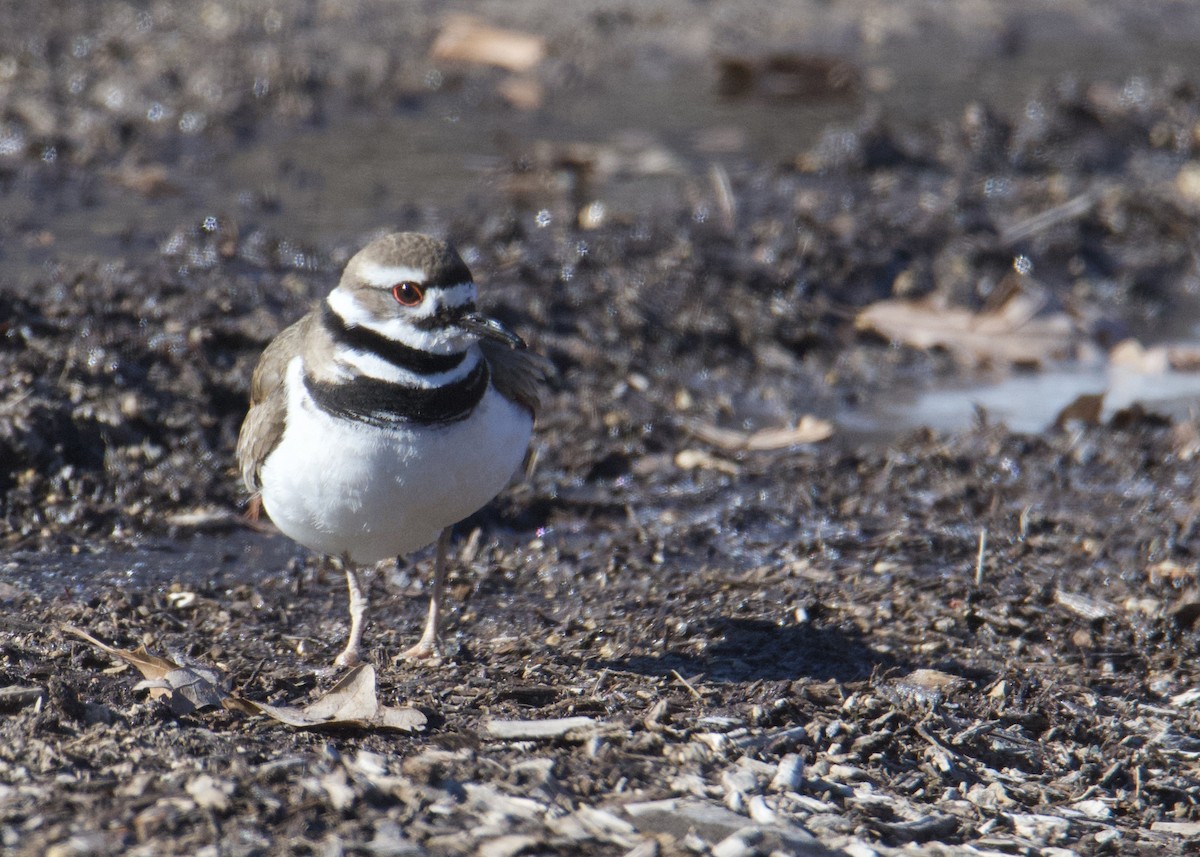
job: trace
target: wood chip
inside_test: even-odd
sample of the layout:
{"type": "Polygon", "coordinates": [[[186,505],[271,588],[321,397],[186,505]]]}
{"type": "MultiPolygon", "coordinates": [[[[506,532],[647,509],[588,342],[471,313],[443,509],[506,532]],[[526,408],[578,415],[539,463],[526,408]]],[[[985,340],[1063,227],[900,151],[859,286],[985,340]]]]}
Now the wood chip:
{"type": "Polygon", "coordinates": [[[759,451],[774,450],[820,442],[832,436],[834,430],[831,422],[809,415],[803,415],[795,425],[781,428],[760,429],[752,432],[723,428],[693,420],[685,420],[683,426],[700,440],[728,451],[759,451]]]}
{"type": "Polygon", "coordinates": [[[1163,833],[1180,836],[1191,837],[1200,837],[1200,822],[1183,822],[1155,821],[1150,826],[1150,831],[1158,833],[1163,833]]]}
{"type": "Polygon", "coordinates": [[[1176,582],[1185,581],[1198,578],[1198,567],[1194,564],[1184,564],[1171,560],[1164,560],[1149,566],[1146,571],[1151,582],[1159,582],[1163,581],[1176,582]]]}
{"type": "Polygon", "coordinates": [[[718,843],[748,827],[762,832],[761,854],[777,850],[791,855],[829,855],[833,853],[817,842],[811,834],[794,824],[755,825],[747,818],[714,801],[685,798],[673,798],[662,800],[624,805],[624,811],[632,820],[634,827],[644,835],[666,834],[681,841],[690,834],[697,834],[709,843],[718,843]]]}
{"type": "Polygon", "coordinates": [[[891,681],[891,687],[896,693],[903,697],[927,704],[939,702],[946,697],[970,685],[966,679],[934,669],[926,668],[919,668],[905,676],[891,681]]]}
{"type": "Polygon", "coordinates": [[[549,740],[570,737],[574,734],[594,731],[598,724],[593,718],[582,716],[571,717],[545,720],[490,720],[485,723],[485,729],[489,737],[505,740],[549,740]]]}
{"type": "Polygon", "coordinates": [[[1116,611],[1113,605],[1105,601],[1078,594],[1066,592],[1062,590],[1056,590],[1054,597],[1055,603],[1083,618],[1092,621],[1109,617],[1116,611]]]}
{"type": "Polygon", "coordinates": [[[798,791],[803,784],[804,772],[804,762],[803,757],[796,753],[787,753],[780,758],[778,766],[770,785],[772,789],[779,791],[798,791]]]}
{"type": "Polygon", "coordinates": [[[684,471],[700,469],[705,470],[715,470],[735,477],[741,471],[736,463],[715,456],[703,450],[691,449],[685,449],[678,452],[674,459],[675,466],[684,471]]]}
{"type": "Polygon", "coordinates": [[[1009,816],[1014,832],[1019,836],[1034,840],[1037,844],[1053,843],[1066,838],[1070,829],[1070,820],[1061,817],[1042,814],[1014,813],[1009,816]]]}
{"type": "Polygon", "coordinates": [[[477,857],[514,857],[521,854],[537,851],[544,843],[538,837],[522,834],[506,834],[480,843],[476,852],[477,857]]]}
{"type": "Polygon", "coordinates": [[[46,695],[46,688],[37,686],[11,686],[0,689],[0,711],[12,711],[36,703],[46,695]]]}
{"type": "Polygon", "coordinates": [[[606,810],[584,805],[568,815],[548,819],[547,826],[553,833],[571,840],[582,842],[589,841],[609,843],[627,849],[634,847],[640,840],[635,827],[625,820],[606,810]]]}
{"type": "Polygon", "coordinates": [[[229,808],[230,796],[234,790],[233,784],[227,781],[220,781],[207,774],[200,774],[192,779],[185,785],[185,789],[200,808],[223,812],[229,808]]]}
{"type": "Polygon", "coordinates": [[[496,66],[514,72],[529,71],[545,57],[545,40],[533,34],[490,26],[474,16],[463,14],[453,14],[448,16],[431,49],[431,55],[435,60],[463,62],[496,66]]]}

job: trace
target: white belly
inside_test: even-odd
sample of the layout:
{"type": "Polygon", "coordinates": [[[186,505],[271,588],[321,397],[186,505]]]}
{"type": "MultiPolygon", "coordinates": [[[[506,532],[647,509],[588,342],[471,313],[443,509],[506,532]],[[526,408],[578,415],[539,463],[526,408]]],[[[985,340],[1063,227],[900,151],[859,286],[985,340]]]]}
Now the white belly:
{"type": "Polygon", "coordinates": [[[315,407],[299,383],[299,362],[290,368],[287,426],[279,445],[268,455],[261,472],[263,507],[282,532],[309,549],[333,556],[348,555],[355,563],[371,563],[408,553],[434,541],[442,529],[476,512],[506,486],[525,454],[533,424],[528,412],[505,399],[490,386],[471,417],[448,425],[403,427],[383,429],[336,419],[315,407]]]}

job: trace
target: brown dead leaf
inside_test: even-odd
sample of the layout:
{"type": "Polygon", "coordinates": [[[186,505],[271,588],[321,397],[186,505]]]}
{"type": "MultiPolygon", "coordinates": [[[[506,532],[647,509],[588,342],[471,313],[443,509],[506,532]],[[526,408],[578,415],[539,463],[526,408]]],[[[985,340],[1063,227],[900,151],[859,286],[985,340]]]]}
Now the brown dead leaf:
{"type": "Polygon", "coordinates": [[[380,705],[376,691],[376,675],[373,665],[363,664],[351,670],[327,693],[307,707],[275,706],[235,697],[230,702],[240,710],[263,714],[286,725],[301,729],[334,729],[341,728],[384,729],[409,732],[422,731],[426,724],[426,718],[421,712],[411,708],[394,708],[380,705]]]}
{"type": "Polygon", "coordinates": [[[222,707],[227,699],[229,687],[226,677],[217,670],[194,662],[190,662],[168,672],[160,679],[146,679],[134,686],[135,690],[148,690],[152,696],[165,694],[167,703],[174,713],[183,714],[208,707],[222,707]]]}
{"type": "Polygon", "coordinates": [[[122,660],[138,669],[147,680],[160,680],[171,671],[180,668],[178,664],[168,659],[153,654],[147,651],[144,645],[135,650],[124,650],[107,645],[83,630],[69,625],[63,625],[62,630],[87,642],[107,653],[122,660]]]}
{"type": "Polygon", "coordinates": [[[1077,422],[1087,426],[1097,426],[1101,424],[1101,419],[1105,394],[1082,394],[1062,409],[1057,416],[1054,424],[1056,428],[1062,429],[1072,422],[1077,422]]]}
{"type": "Polygon", "coordinates": [[[804,415],[795,426],[780,428],[763,429],[752,432],[723,428],[693,420],[686,420],[684,426],[700,440],[729,451],[765,451],[818,442],[828,439],[834,433],[831,422],[809,415],[804,415]]]}
{"type": "Polygon", "coordinates": [[[1193,372],[1200,371],[1200,347],[1192,344],[1179,344],[1166,347],[1167,361],[1170,368],[1178,372],[1193,372]]]}
{"type": "Polygon", "coordinates": [[[135,667],[145,679],[134,686],[134,690],[146,690],[152,699],[164,699],[172,711],[178,715],[209,707],[221,707],[228,695],[228,681],[219,670],[193,662],[180,663],[151,653],[143,645],[134,650],[125,650],[107,645],[81,629],[67,625],[62,630],[135,667]]]}
{"type": "Polygon", "coordinates": [[[448,16],[431,49],[431,55],[435,60],[456,61],[490,65],[518,73],[527,71],[537,65],[545,56],[545,43],[541,37],[524,32],[493,27],[470,15],[464,14],[453,14],[448,16]]]}
{"type": "Polygon", "coordinates": [[[870,330],[888,339],[922,349],[944,348],[961,361],[975,365],[1039,365],[1048,361],[1072,356],[1080,340],[1077,329],[1070,317],[1062,313],[1036,317],[1041,302],[1031,295],[1015,294],[998,307],[981,312],[975,312],[962,308],[944,306],[932,301],[883,300],[863,309],[855,321],[859,330],[870,330]]]}

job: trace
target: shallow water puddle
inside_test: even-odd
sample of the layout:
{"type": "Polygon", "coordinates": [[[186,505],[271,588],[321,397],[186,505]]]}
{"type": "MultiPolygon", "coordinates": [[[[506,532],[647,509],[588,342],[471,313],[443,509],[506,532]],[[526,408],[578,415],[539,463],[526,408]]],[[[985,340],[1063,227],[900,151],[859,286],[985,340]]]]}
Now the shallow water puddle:
{"type": "Polygon", "coordinates": [[[940,431],[965,430],[977,420],[978,411],[983,410],[990,421],[1002,422],[1016,432],[1037,433],[1053,426],[1060,412],[1081,395],[1104,394],[1102,420],[1136,403],[1150,412],[1187,417],[1200,401],[1200,373],[1173,371],[1149,374],[1105,366],[1075,366],[1034,373],[1014,375],[998,382],[971,386],[950,386],[875,400],[870,409],[841,414],[836,421],[839,429],[852,435],[886,440],[901,431],[924,427],[940,431]]]}
{"type": "Polygon", "coordinates": [[[0,564],[0,585],[48,598],[64,595],[78,598],[103,587],[148,591],[159,590],[176,583],[186,586],[228,587],[244,583],[254,585],[284,575],[290,559],[297,555],[297,548],[286,538],[241,530],[228,533],[203,533],[191,537],[148,539],[128,548],[107,547],[97,551],[82,551],[76,554],[27,551],[13,551],[0,564]]]}

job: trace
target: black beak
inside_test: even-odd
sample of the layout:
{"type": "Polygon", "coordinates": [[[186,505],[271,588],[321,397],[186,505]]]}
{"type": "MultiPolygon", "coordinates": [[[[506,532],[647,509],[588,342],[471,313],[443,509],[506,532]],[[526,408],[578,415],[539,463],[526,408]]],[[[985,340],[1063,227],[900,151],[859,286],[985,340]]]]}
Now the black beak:
{"type": "Polygon", "coordinates": [[[456,322],[459,327],[481,338],[486,338],[500,342],[513,349],[526,349],[526,344],[522,338],[498,320],[483,315],[477,312],[469,312],[460,317],[456,322]]]}

